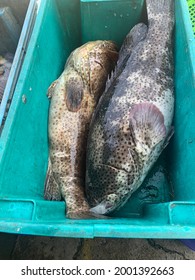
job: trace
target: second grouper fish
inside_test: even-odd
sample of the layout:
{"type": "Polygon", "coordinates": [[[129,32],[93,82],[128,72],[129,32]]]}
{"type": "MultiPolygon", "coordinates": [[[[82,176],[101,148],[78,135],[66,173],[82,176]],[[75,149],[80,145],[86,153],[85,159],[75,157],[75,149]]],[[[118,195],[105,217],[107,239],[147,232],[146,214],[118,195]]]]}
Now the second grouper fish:
{"type": "Polygon", "coordinates": [[[120,208],[140,186],[151,168],[168,142],[173,130],[171,126],[173,117],[174,107],[173,80],[173,64],[172,41],[174,22],[174,0],[146,0],[146,4],[148,17],[148,27],[143,24],[139,24],[134,27],[128,35],[119,54],[119,60],[114,74],[108,83],[105,93],[103,94],[94,114],[90,128],[87,152],[86,193],[92,212],[98,214],[106,214],[120,208]]]}
{"type": "Polygon", "coordinates": [[[51,99],[49,114],[49,163],[45,189],[45,198],[50,200],[59,200],[61,196],[65,199],[67,211],[66,213],[69,218],[80,218],[88,217],[89,211],[89,207],[86,201],[84,191],[84,187],[86,159],[86,145],[88,133],[88,129],[92,114],[100,96],[104,91],[107,78],[115,66],[118,58],[117,46],[111,41],[96,41],[89,42],[72,52],[66,63],[64,71],[58,79],[52,83],[47,94],[51,99]]]}

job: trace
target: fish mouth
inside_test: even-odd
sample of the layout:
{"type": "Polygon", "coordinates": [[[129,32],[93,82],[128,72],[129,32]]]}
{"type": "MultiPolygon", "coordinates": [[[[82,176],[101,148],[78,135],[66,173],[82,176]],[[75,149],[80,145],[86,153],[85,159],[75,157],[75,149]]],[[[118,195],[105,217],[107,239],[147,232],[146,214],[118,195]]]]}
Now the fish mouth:
{"type": "Polygon", "coordinates": [[[91,212],[96,215],[105,215],[108,211],[108,209],[106,209],[106,205],[104,201],[102,202],[96,206],[90,209],[90,213],[91,212]]]}
{"type": "Polygon", "coordinates": [[[122,171],[128,174],[128,171],[124,168],[119,167],[115,166],[112,164],[113,165],[107,164],[99,164],[96,166],[101,166],[108,167],[114,170],[121,171],[122,171]]]}

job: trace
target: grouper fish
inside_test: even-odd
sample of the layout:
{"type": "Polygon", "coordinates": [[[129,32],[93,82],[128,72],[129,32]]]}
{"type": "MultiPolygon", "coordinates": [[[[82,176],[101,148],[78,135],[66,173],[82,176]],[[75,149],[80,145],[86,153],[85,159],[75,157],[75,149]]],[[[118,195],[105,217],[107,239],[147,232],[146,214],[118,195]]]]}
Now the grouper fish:
{"type": "Polygon", "coordinates": [[[64,71],[58,79],[51,84],[48,91],[48,96],[51,100],[49,112],[49,123],[48,127],[49,143],[49,159],[48,168],[45,185],[45,199],[50,200],[60,200],[61,196],[66,202],[66,215],[70,218],[78,218],[87,217],[89,212],[89,207],[85,197],[84,190],[86,151],[88,129],[92,114],[101,94],[104,92],[107,78],[115,66],[118,58],[118,53],[116,44],[111,41],[100,41],[100,40],[87,43],[73,51],[67,60],[64,71]]]}
{"type": "Polygon", "coordinates": [[[91,207],[90,211],[97,214],[108,214],[124,205],[125,203],[140,186],[151,168],[167,144],[173,133],[172,121],[174,110],[173,62],[173,49],[172,45],[174,22],[174,0],[146,0],[147,13],[148,17],[148,25],[141,23],[135,26],[127,36],[119,53],[119,60],[114,73],[110,79],[95,111],[90,125],[87,149],[86,186],[86,194],[88,202],[91,207]]]}

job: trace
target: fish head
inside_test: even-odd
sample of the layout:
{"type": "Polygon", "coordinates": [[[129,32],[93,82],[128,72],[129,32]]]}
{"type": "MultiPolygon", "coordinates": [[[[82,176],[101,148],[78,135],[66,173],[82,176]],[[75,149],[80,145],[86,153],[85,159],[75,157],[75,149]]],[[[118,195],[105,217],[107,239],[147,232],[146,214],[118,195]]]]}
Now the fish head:
{"type": "Polygon", "coordinates": [[[108,165],[100,164],[95,166],[88,169],[86,175],[86,189],[87,199],[91,207],[90,211],[96,214],[100,214],[102,215],[107,214],[113,211],[120,206],[125,198],[128,185],[128,174],[123,170],[118,169],[108,165]]]}
{"type": "Polygon", "coordinates": [[[141,103],[133,106],[126,116],[121,122],[117,122],[112,131],[110,130],[108,134],[108,137],[104,135],[103,141],[104,141],[103,145],[97,149],[95,146],[89,146],[92,150],[87,170],[86,183],[87,186],[86,191],[90,205],[92,206],[91,211],[98,214],[107,214],[120,208],[139,187],[150,169],[162,150],[164,141],[166,136],[166,129],[164,123],[164,117],[158,108],[154,105],[150,103],[141,103]],[[95,163],[93,164],[89,163],[91,159],[95,163]]]}

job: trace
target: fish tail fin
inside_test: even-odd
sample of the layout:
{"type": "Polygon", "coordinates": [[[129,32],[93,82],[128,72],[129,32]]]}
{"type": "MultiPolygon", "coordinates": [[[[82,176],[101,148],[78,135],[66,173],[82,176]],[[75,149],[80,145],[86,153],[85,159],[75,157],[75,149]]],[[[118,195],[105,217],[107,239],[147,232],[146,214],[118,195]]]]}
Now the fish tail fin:
{"type": "Polygon", "coordinates": [[[146,0],[147,10],[149,20],[150,18],[154,18],[157,14],[160,14],[164,17],[166,15],[168,16],[169,15],[173,16],[174,14],[174,0],[146,0]]]}
{"type": "Polygon", "coordinates": [[[56,181],[55,180],[54,176],[52,171],[51,164],[50,160],[49,160],[47,173],[46,176],[44,187],[45,187],[44,192],[44,198],[47,200],[57,200],[57,201],[61,200],[61,194],[60,189],[56,181]]]}

